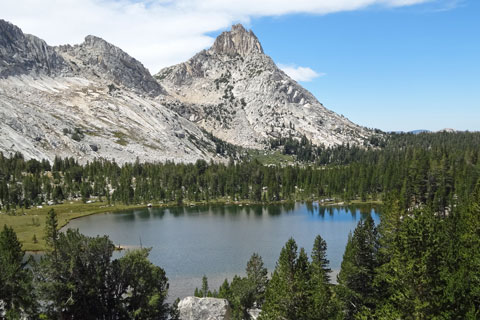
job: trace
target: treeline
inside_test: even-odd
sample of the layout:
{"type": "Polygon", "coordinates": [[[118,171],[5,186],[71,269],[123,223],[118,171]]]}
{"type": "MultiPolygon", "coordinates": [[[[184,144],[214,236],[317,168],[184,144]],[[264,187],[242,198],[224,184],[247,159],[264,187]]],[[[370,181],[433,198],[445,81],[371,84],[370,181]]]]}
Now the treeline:
{"type": "MultiPolygon", "coordinates": [[[[261,308],[259,319],[309,320],[314,319],[478,319],[480,315],[480,202],[480,181],[473,193],[464,199],[449,199],[447,204],[451,209],[444,213],[434,211],[426,205],[402,210],[403,196],[393,193],[387,201],[377,227],[368,213],[360,222],[348,239],[336,285],[331,282],[329,263],[326,257],[327,245],[320,235],[316,237],[310,256],[291,239],[284,245],[270,280],[260,256],[254,254],[247,264],[245,277],[234,277],[231,282],[225,281],[218,291],[210,291],[205,277],[201,290],[196,290],[196,295],[221,297],[229,301],[233,310],[233,319],[249,319],[249,309],[261,308]]],[[[45,235],[49,249],[39,262],[27,261],[13,229],[6,226],[0,234],[0,316],[7,319],[159,319],[178,319],[178,309],[165,303],[168,291],[168,283],[164,270],[148,262],[148,249],[134,251],[117,260],[112,259],[113,245],[107,237],[86,237],[73,230],[63,233],[59,232],[55,212],[48,213],[45,235]]]]}
{"type": "Polygon", "coordinates": [[[476,182],[480,176],[480,133],[438,133],[434,134],[393,134],[388,136],[384,149],[365,149],[347,146],[333,148],[325,150],[326,164],[314,163],[291,166],[265,166],[255,160],[237,162],[231,161],[227,164],[198,161],[194,164],[156,163],[129,163],[121,166],[113,161],[97,160],[81,165],[73,158],[55,159],[52,165],[47,161],[25,160],[21,154],[15,154],[8,157],[0,153],[0,209],[8,211],[17,208],[26,208],[48,202],[60,202],[66,199],[81,199],[86,202],[93,197],[110,202],[120,202],[125,204],[159,202],[181,204],[185,201],[192,202],[218,200],[264,202],[278,201],[313,200],[334,197],[348,201],[356,199],[367,200],[384,200],[393,190],[402,194],[402,208],[414,207],[424,203],[441,211],[447,210],[446,200],[456,197],[465,197],[472,193],[476,182]]]}
{"type": "Polygon", "coordinates": [[[246,277],[235,276],[230,284],[227,279],[218,290],[208,291],[208,283],[205,277],[201,289],[194,292],[198,296],[212,296],[228,299],[233,309],[233,319],[249,319],[249,310],[261,307],[259,320],[319,320],[324,319],[347,320],[370,319],[386,320],[407,319],[480,319],[480,217],[480,182],[474,193],[464,202],[455,202],[448,214],[440,214],[425,206],[414,209],[401,209],[402,197],[394,194],[387,202],[377,227],[369,214],[364,216],[348,239],[336,285],[331,282],[329,263],[326,257],[327,245],[320,235],[315,239],[310,259],[303,248],[298,249],[294,239],[289,239],[281,251],[279,258],[270,279],[266,277],[267,271],[263,266],[262,258],[254,254],[247,265],[246,277]]]}
{"type": "Polygon", "coordinates": [[[76,230],[58,231],[58,223],[55,213],[52,209],[48,214],[45,235],[48,249],[39,261],[27,258],[12,228],[5,226],[0,234],[0,319],[153,319],[178,319],[178,309],[166,303],[168,291],[168,280],[163,269],[152,264],[148,259],[149,249],[140,249],[128,252],[121,258],[113,260],[114,243],[106,236],[90,237],[82,235],[76,230]]]}

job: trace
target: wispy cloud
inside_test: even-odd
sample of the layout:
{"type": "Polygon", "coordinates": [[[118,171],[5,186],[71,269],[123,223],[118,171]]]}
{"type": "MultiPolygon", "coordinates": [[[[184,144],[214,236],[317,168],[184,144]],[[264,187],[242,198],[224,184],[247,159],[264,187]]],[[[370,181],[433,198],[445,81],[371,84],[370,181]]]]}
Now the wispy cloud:
{"type": "Polygon", "coordinates": [[[319,73],[308,67],[304,67],[291,65],[287,65],[279,64],[280,69],[282,70],[295,81],[308,82],[312,81],[316,78],[321,77],[326,75],[326,73],[319,73]]]}
{"type": "Polygon", "coordinates": [[[445,0],[439,2],[437,8],[434,10],[439,12],[452,10],[462,6],[465,5],[465,0],[445,0]]]}
{"type": "Polygon", "coordinates": [[[298,13],[327,14],[336,12],[358,10],[374,6],[397,7],[413,5],[427,2],[431,0],[262,0],[134,0],[41,0],[1,0],[0,5],[1,17],[21,27],[25,32],[37,35],[52,45],[81,43],[86,35],[94,34],[120,47],[142,62],[154,73],[163,67],[184,61],[200,50],[209,46],[214,41],[207,33],[224,29],[236,22],[249,23],[250,17],[275,16],[298,13]]]}

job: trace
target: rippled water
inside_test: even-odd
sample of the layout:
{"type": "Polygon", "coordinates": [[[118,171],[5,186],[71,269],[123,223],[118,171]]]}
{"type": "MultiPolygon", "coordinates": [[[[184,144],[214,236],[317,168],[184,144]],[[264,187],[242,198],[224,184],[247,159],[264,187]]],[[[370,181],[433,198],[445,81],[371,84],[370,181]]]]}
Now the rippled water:
{"type": "Polygon", "coordinates": [[[269,271],[273,271],[281,249],[290,236],[295,239],[299,247],[303,247],[310,253],[314,238],[319,234],[326,240],[328,248],[327,252],[333,272],[338,272],[349,232],[353,230],[363,215],[370,214],[378,223],[378,213],[370,207],[321,207],[317,204],[296,203],[290,204],[259,206],[217,206],[170,208],[152,208],[89,216],[71,221],[66,227],[77,228],[84,234],[92,236],[108,234],[115,244],[134,247],[151,247],[150,260],[165,269],[170,283],[170,299],[192,295],[195,287],[200,287],[202,275],[207,275],[211,289],[217,289],[226,277],[230,279],[236,274],[243,275],[246,263],[255,251],[261,255],[269,271]]]}

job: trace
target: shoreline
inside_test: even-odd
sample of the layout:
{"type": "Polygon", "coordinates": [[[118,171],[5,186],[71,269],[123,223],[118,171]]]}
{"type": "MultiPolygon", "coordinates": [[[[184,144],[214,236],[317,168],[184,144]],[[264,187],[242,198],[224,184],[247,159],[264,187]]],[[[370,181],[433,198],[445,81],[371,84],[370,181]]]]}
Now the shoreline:
{"type": "MultiPolygon", "coordinates": [[[[42,253],[45,249],[45,242],[43,237],[45,226],[45,218],[49,210],[54,209],[57,214],[59,231],[67,225],[70,221],[95,214],[116,213],[128,210],[151,208],[162,208],[195,207],[215,205],[233,205],[237,206],[264,205],[275,205],[302,202],[310,202],[318,204],[320,206],[347,206],[352,205],[359,206],[364,205],[377,206],[383,203],[380,201],[369,201],[363,202],[356,200],[348,202],[340,201],[334,201],[322,202],[322,199],[310,200],[285,200],[266,202],[260,202],[244,200],[238,201],[233,201],[226,199],[220,199],[211,201],[185,202],[180,205],[174,202],[164,203],[140,204],[131,205],[115,204],[108,205],[106,202],[94,201],[90,203],[84,203],[80,201],[66,201],[61,204],[40,206],[27,209],[18,209],[16,214],[12,215],[4,213],[0,213],[0,226],[5,224],[13,227],[25,251],[31,253],[42,253]]],[[[122,250],[120,244],[115,244],[116,248],[120,246],[118,250],[122,250]]]]}

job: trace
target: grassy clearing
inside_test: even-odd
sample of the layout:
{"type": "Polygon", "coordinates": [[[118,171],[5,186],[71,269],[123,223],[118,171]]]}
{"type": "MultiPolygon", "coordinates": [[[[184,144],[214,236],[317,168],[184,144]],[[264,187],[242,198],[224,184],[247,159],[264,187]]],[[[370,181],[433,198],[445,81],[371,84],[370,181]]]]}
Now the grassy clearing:
{"type": "Polygon", "coordinates": [[[249,156],[253,159],[256,159],[261,163],[265,165],[271,165],[269,164],[278,165],[282,165],[291,164],[295,162],[295,157],[291,155],[285,155],[278,151],[273,151],[275,152],[270,151],[254,150],[253,149],[248,151],[249,156]]]}
{"type": "MultiPolygon", "coordinates": [[[[126,205],[118,204],[110,206],[105,202],[84,203],[80,201],[67,201],[67,203],[49,206],[44,205],[43,208],[17,209],[16,214],[7,214],[4,212],[0,212],[0,226],[2,229],[4,224],[10,226],[15,230],[20,241],[23,245],[23,249],[29,251],[43,251],[45,247],[44,235],[46,215],[50,209],[54,209],[57,215],[59,228],[65,226],[70,220],[90,215],[101,213],[111,213],[130,209],[145,208],[146,204],[140,205],[126,205]]],[[[245,204],[252,203],[247,201],[235,202],[231,201],[227,198],[206,202],[206,201],[192,202],[184,201],[183,206],[194,206],[212,204],[245,204]]],[[[169,203],[155,204],[154,207],[172,207],[178,204],[174,202],[169,203]]]]}
{"type": "Polygon", "coordinates": [[[3,211],[0,215],[0,227],[7,225],[13,227],[19,239],[23,245],[23,249],[29,251],[40,251],[45,249],[45,242],[43,238],[44,235],[46,215],[50,209],[54,209],[58,217],[59,228],[65,226],[70,220],[81,217],[99,213],[104,213],[144,207],[146,205],[132,205],[128,206],[119,204],[108,206],[106,202],[98,202],[86,204],[80,201],[71,201],[63,204],[48,206],[43,206],[43,208],[17,209],[16,215],[6,214],[3,211]],[[33,241],[35,235],[37,242],[33,241]]]}
{"type": "Polygon", "coordinates": [[[368,199],[370,200],[363,201],[359,199],[355,199],[357,200],[351,200],[347,202],[347,204],[352,205],[365,205],[363,204],[372,205],[382,205],[383,203],[383,201],[379,200],[374,200],[368,199]]]}

